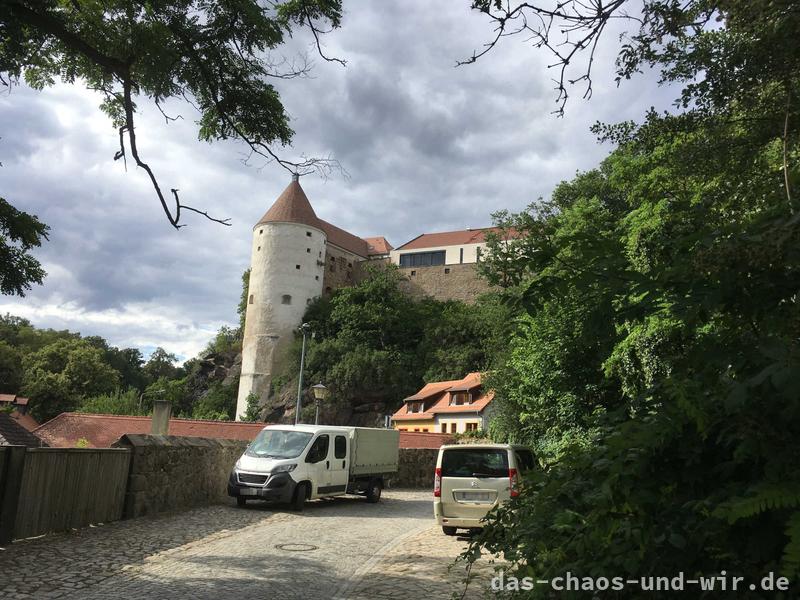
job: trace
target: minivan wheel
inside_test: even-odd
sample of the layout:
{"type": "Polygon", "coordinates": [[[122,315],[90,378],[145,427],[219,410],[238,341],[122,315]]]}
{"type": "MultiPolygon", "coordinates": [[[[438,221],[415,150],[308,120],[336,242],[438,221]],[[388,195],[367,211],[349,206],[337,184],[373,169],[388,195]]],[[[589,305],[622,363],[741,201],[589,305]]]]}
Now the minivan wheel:
{"type": "Polygon", "coordinates": [[[376,503],[380,501],[382,490],[382,483],[378,480],[374,480],[369,483],[366,493],[366,498],[367,502],[372,503],[376,503]]]}
{"type": "Polygon", "coordinates": [[[303,511],[304,506],[306,501],[307,495],[306,489],[308,484],[304,482],[300,484],[296,487],[292,502],[291,503],[291,508],[296,511],[303,511]]]}
{"type": "Polygon", "coordinates": [[[246,497],[238,496],[236,499],[238,508],[239,507],[246,507],[247,501],[246,497]]]}
{"type": "Polygon", "coordinates": [[[442,526],[442,530],[445,535],[451,536],[455,536],[457,531],[457,527],[447,526],[442,526]]]}

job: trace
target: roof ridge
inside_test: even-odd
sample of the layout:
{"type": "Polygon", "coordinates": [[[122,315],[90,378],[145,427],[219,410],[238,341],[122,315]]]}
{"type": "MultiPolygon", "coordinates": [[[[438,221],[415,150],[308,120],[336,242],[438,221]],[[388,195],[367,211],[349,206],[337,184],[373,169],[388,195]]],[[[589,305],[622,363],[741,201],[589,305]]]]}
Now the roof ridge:
{"type": "MultiPolygon", "coordinates": [[[[86,413],[74,411],[61,413],[37,427],[36,430],[62,417],[74,416],[87,417],[97,417],[105,419],[125,419],[148,420],[152,419],[152,415],[123,415],[99,413],[86,413]]],[[[266,423],[235,421],[227,421],[208,419],[191,419],[179,417],[170,417],[170,421],[229,424],[244,425],[250,426],[257,425],[264,426],[268,424],[266,423]]]]}

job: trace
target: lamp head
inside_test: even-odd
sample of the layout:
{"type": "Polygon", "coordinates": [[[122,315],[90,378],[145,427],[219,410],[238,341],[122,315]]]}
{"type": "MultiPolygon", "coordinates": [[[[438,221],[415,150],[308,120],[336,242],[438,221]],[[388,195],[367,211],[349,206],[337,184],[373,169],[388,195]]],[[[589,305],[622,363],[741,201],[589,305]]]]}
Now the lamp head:
{"type": "Polygon", "coordinates": [[[319,383],[318,384],[311,386],[315,399],[320,400],[324,400],[328,397],[329,391],[323,384],[319,383]]]}

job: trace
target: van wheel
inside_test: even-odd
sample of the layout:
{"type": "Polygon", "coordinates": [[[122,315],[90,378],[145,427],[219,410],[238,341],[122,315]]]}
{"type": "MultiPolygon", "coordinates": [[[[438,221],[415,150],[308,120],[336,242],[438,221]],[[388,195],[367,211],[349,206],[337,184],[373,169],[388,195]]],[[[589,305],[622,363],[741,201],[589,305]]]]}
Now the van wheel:
{"type": "Polygon", "coordinates": [[[376,503],[380,501],[382,490],[382,485],[381,481],[376,479],[371,481],[368,486],[366,493],[366,499],[368,503],[376,503]]]}
{"type": "Polygon", "coordinates": [[[239,507],[246,507],[247,501],[246,497],[238,496],[236,499],[238,508],[239,507]]]}
{"type": "Polygon", "coordinates": [[[307,498],[307,489],[308,483],[303,482],[296,487],[293,499],[291,503],[291,508],[296,511],[303,511],[304,506],[307,498]]]}
{"type": "Polygon", "coordinates": [[[442,526],[442,530],[445,535],[450,536],[455,536],[457,531],[457,527],[447,526],[442,526]]]}

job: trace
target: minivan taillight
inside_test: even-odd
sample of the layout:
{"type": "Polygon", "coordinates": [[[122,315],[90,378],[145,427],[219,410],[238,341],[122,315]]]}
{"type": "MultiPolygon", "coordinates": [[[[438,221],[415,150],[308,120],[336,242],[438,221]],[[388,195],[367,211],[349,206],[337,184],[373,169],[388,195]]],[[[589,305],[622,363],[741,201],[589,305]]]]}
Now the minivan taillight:
{"type": "Polygon", "coordinates": [[[510,496],[513,498],[519,496],[519,479],[518,474],[516,469],[510,468],[508,472],[509,476],[510,486],[510,496]]]}
{"type": "Polygon", "coordinates": [[[434,492],[433,490],[434,497],[441,497],[441,468],[436,468],[435,470],[434,487],[434,492]]]}

